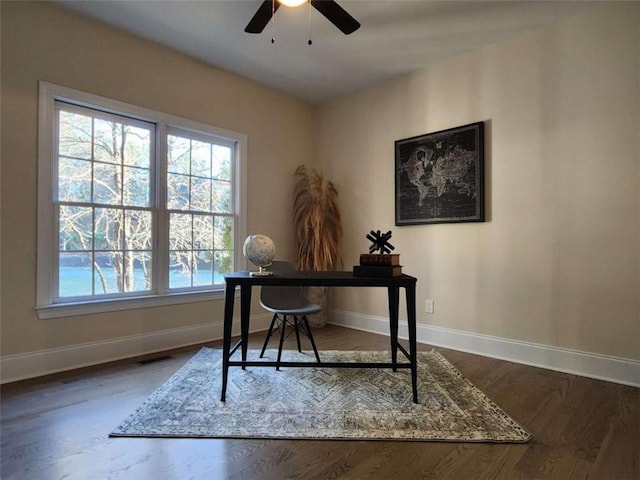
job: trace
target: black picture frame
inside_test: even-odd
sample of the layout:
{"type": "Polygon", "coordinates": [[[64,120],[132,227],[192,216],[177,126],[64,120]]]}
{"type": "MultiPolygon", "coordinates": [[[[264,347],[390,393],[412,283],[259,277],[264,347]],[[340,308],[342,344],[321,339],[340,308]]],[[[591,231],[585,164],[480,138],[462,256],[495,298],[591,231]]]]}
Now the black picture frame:
{"type": "Polygon", "coordinates": [[[395,141],[395,226],[426,224],[470,222],[484,222],[484,122],[477,122],[466,125],[395,141]]]}

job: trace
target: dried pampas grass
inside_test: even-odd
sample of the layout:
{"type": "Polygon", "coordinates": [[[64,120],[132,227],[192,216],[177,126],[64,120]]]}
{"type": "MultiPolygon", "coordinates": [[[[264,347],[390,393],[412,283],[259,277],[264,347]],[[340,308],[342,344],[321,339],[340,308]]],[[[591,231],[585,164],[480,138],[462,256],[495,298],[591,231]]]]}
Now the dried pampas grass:
{"type": "Polygon", "coordinates": [[[340,245],[342,234],[341,217],[337,202],[338,192],[332,182],[324,182],[323,176],[314,169],[301,165],[295,171],[294,199],[293,214],[296,233],[296,244],[298,252],[297,266],[298,270],[307,270],[318,271],[335,269],[340,263],[340,245]]]}

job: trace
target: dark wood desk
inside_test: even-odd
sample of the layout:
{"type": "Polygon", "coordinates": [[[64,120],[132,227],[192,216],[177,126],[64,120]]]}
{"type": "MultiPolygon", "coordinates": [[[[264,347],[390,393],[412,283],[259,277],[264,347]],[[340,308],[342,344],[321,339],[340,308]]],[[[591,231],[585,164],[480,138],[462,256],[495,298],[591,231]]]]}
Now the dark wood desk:
{"type": "MultiPolygon", "coordinates": [[[[286,273],[282,272],[266,277],[250,276],[249,272],[244,271],[225,275],[226,283],[223,343],[223,361],[221,401],[225,401],[229,366],[264,366],[275,367],[277,362],[265,361],[247,361],[248,338],[252,287],[265,285],[276,286],[316,286],[339,287],[386,287],[388,294],[391,350],[391,363],[321,362],[323,367],[351,368],[392,368],[394,371],[399,368],[410,368],[413,393],[413,402],[418,404],[417,387],[416,319],[415,292],[417,278],[406,275],[390,278],[355,277],[350,271],[305,272],[299,271],[286,273]],[[409,337],[409,352],[398,342],[398,323],[399,295],[400,287],[405,289],[409,337]],[[231,341],[235,293],[236,287],[240,287],[241,319],[241,339],[231,348],[231,341]],[[231,356],[241,347],[241,361],[230,361],[231,356]],[[397,358],[398,349],[402,352],[409,363],[398,363],[397,358]]],[[[281,367],[304,367],[317,366],[317,362],[279,362],[281,367]]]]}

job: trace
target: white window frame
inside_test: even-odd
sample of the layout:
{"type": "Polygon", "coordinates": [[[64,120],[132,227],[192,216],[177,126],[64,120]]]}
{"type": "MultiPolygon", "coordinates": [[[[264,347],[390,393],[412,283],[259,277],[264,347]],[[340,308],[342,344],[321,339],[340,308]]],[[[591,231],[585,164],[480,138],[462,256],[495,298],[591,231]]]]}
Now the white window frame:
{"type": "MultiPolygon", "coordinates": [[[[142,120],[156,125],[156,142],[155,147],[157,162],[151,167],[156,169],[155,205],[166,210],[166,183],[160,180],[160,176],[166,174],[166,138],[168,130],[174,129],[205,133],[236,144],[236,157],[232,171],[234,190],[232,210],[235,218],[234,239],[234,263],[236,270],[245,264],[242,252],[242,243],[246,235],[246,176],[247,136],[243,134],[92,94],[41,81],[39,85],[38,186],[38,222],[36,310],[40,319],[79,315],[223,299],[225,286],[216,286],[209,289],[169,292],[167,285],[161,282],[156,294],[104,299],[93,299],[86,301],[54,303],[53,291],[56,286],[54,260],[58,235],[55,231],[54,212],[55,147],[55,102],[60,101],[142,120]]],[[[157,260],[155,264],[160,270],[168,268],[168,259],[163,258],[163,249],[156,245],[154,251],[157,260]]],[[[159,238],[168,234],[168,216],[158,215],[159,238]]]]}

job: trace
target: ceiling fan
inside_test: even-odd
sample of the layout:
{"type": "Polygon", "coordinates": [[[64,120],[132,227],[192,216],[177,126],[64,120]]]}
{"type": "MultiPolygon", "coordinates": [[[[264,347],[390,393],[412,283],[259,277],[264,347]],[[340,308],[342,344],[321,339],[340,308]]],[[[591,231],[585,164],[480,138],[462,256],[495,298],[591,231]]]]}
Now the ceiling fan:
{"type": "Polygon", "coordinates": [[[261,33],[269,22],[281,4],[287,6],[295,7],[308,2],[346,35],[350,34],[357,30],[361,25],[348,13],[333,0],[264,0],[246,27],[244,32],[251,33],[261,33]]]}

